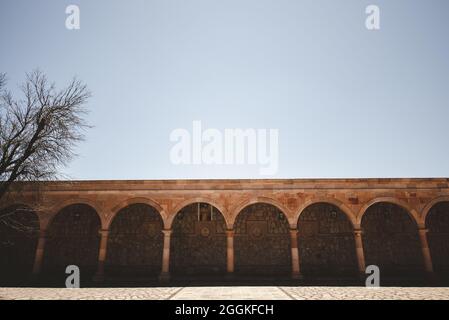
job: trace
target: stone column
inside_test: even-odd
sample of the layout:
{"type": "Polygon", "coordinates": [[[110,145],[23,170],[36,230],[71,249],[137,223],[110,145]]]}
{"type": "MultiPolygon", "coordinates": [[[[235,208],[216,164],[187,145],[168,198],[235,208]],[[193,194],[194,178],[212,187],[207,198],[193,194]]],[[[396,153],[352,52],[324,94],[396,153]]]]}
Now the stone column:
{"type": "Polygon", "coordinates": [[[227,239],[227,271],[228,275],[232,274],[234,271],[234,230],[228,230],[226,231],[227,239]]]}
{"type": "Polygon", "coordinates": [[[98,231],[101,236],[100,245],[99,249],[98,262],[97,271],[94,280],[99,281],[100,281],[104,280],[104,269],[107,252],[107,246],[108,242],[109,230],[103,229],[98,231]]]}
{"type": "Polygon", "coordinates": [[[33,272],[32,270],[33,275],[37,275],[40,274],[42,267],[42,263],[44,255],[45,246],[46,240],[46,230],[40,230],[39,235],[35,256],[33,268],[33,272]]]}
{"type": "Polygon", "coordinates": [[[428,241],[427,237],[428,229],[423,228],[419,228],[419,235],[424,262],[425,271],[429,274],[433,274],[433,265],[429,247],[428,245],[428,241]]]}
{"type": "Polygon", "coordinates": [[[362,230],[358,229],[355,229],[354,232],[355,242],[355,246],[359,272],[361,275],[365,275],[366,268],[365,261],[363,246],[362,235],[362,230]]]}
{"type": "Polygon", "coordinates": [[[162,281],[168,281],[170,277],[169,265],[170,259],[170,243],[172,231],[171,229],[169,230],[162,230],[162,231],[164,235],[163,252],[162,259],[162,270],[159,278],[161,282],[162,281]]]}
{"type": "Polygon", "coordinates": [[[292,273],[292,277],[293,279],[297,279],[301,278],[300,269],[299,253],[298,244],[298,229],[290,229],[291,249],[291,253],[292,273]]]}

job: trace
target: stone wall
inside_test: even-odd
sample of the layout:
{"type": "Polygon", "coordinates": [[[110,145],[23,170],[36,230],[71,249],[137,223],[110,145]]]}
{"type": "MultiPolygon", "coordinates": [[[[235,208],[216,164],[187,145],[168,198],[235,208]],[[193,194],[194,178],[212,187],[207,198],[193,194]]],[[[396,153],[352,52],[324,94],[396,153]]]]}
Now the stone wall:
{"type": "Polygon", "coordinates": [[[159,213],[153,208],[144,204],[133,204],[119,211],[113,220],[110,229],[106,262],[106,274],[114,276],[128,275],[139,276],[155,276],[159,275],[161,268],[163,241],[163,237],[162,233],[163,223],[159,213]]]}
{"type": "Polygon", "coordinates": [[[274,206],[266,204],[254,204],[244,208],[237,218],[235,225],[234,247],[235,253],[235,270],[237,273],[266,275],[289,274],[291,271],[291,248],[288,221],[282,212],[274,206]]]}
{"type": "MultiPolygon", "coordinates": [[[[278,179],[256,180],[176,180],[102,181],[60,181],[19,185],[20,192],[10,192],[1,200],[0,209],[15,204],[25,205],[35,212],[39,219],[29,218],[34,229],[41,228],[28,240],[16,240],[25,236],[0,226],[0,249],[3,254],[3,261],[15,261],[9,269],[30,271],[34,262],[35,270],[48,271],[55,266],[61,267],[71,263],[86,265],[93,271],[97,268],[102,273],[105,259],[105,275],[126,273],[131,276],[161,274],[162,265],[163,229],[171,230],[171,251],[164,259],[165,273],[169,265],[172,272],[180,275],[189,273],[188,269],[201,273],[222,272],[227,267],[237,273],[278,275],[282,273],[289,274],[297,260],[291,261],[290,236],[289,229],[299,228],[299,258],[303,274],[329,274],[336,269],[340,275],[353,270],[353,258],[357,251],[358,265],[361,269],[364,263],[380,265],[384,273],[398,274],[413,273],[421,279],[425,259],[427,271],[431,271],[432,261],[436,271],[449,274],[447,205],[440,204],[449,201],[449,178],[432,179],[278,179]],[[220,213],[213,222],[193,214],[186,214],[185,221],[180,222],[177,217],[182,209],[198,202],[210,204],[220,213]],[[234,262],[226,260],[227,254],[225,229],[234,230],[234,262]],[[356,251],[352,231],[349,226],[362,231],[361,240],[356,251]],[[425,237],[418,238],[418,227],[422,236],[425,228],[429,228],[428,239],[431,256],[427,255],[425,237]],[[98,249],[100,238],[98,231],[101,227],[103,236],[102,249],[98,249]],[[81,213],[62,213],[79,207],[81,213]],[[37,234],[41,235],[36,247],[37,234]]],[[[170,241],[170,231],[167,231],[165,240],[170,241]]],[[[229,244],[233,233],[229,232],[229,244]]]]}
{"type": "Polygon", "coordinates": [[[88,205],[80,204],[75,204],[67,207],[60,211],[53,219],[48,229],[44,262],[44,269],[47,274],[57,274],[57,278],[65,276],[65,269],[67,265],[77,265],[84,274],[93,274],[96,269],[98,259],[99,243],[100,239],[99,230],[101,227],[101,222],[95,210],[88,205]]]}
{"type": "Polygon", "coordinates": [[[301,272],[305,275],[353,275],[357,273],[357,264],[353,228],[345,213],[337,207],[333,205],[322,203],[309,206],[305,210],[300,216],[298,224],[298,244],[300,256],[300,260],[301,272]]]}
{"type": "Polygon", "coordinates": [[[362,235],[366,264],[371,264],[379,266],[384,275],[406,276],[410,274],[423,272],[423,259],[417,226],[416,224],[404,209],[396,205],[388,203],[379,203],[370,207],[365,214],[362,221],[362,235]]]}
{"type": "Polygon", "coordinates": [[[27,208],[8,207],[3,212],[8,215],[0,221],[0,284],[11,279],[19,279],[25,275],[30,274],[33,265],[39,228],[39,222],[38,217],[33,211],[27,208]]]}
{"type": "Polygon", "coordinates": [[[224,273],[226,270],[226,223],[221,213],[211,205],[204,203],[199,204],[195,203],[188,206],[182,209],[175,218],[173,225],[173,230],[171,242],[171,256],[170,261],[171,271],[176,275],[182,275],[201,274],[203,275],[224,273]]]}

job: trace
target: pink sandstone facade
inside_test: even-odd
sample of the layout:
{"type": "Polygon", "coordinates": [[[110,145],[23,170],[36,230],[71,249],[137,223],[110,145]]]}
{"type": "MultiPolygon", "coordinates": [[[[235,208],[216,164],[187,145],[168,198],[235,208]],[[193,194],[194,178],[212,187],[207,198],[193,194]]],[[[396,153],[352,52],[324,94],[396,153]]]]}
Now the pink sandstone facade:
{"type": "Polygon", "coordinates": [[[19,264],[28,264],[30,273],[37,275],[70,263],[86,266],[98,281],[111,274],[143,274],[147,271],[165,281],[174,275],[217,274],[222,275],[238,273],[249,274],[260,272],[269,276],[286,275],[295,278],[317,274],[364,274],[366,265],[375,264],[392,274],[403,272],[419,276],[437,273],[447,275],[449,264],[449,178],[431,179],[300,179],[272,180],[171,180],[149,181],[65,181],[29,184],[22,186],[20,191],[11,194],[2,207],[25,207],[32,210],[37,231],[22,258],[16,258],[20,245],[6,238],[19,239],[20,234],[5,231],[1,239],[6,243],[12,243],[9,248],[2,248],[19,264]]]}

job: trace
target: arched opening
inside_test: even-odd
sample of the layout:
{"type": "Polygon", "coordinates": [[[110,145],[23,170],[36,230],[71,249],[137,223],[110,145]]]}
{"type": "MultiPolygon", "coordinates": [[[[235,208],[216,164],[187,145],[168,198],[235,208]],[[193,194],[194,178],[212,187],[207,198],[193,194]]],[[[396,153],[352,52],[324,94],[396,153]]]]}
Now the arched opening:
{"type": "Polygon", "coordinates": [[[234,230],[235,272],[248,275],[278,276],[291,275],[291,247],[288,221],[284,214],[276,207],[270,204],[261,203],[257,203],[248,206],[241,211],[236,220],[234,230]]]}
{"type": "Polygon", "coordinates": [[[303,275],[318,276],[340,276],[355,275],[358,271],[354,236],[352,224],[344,212],[334,205],[326,203],[317,203],[309,206],[300,214],[298,225],[298,245],[300,257],[301,271],[303,275]]]}
{"type": "Polygon", "coordinates": [[[362,236],[366,265],[377,265],[380,269],[381,274],[398,277],[402,277],[413,274],[419,273],[423,271],[423,261],[417,226],[413,219],[404,208],[392,203],[381,202],[373,205],[368,208],[362,218],[361,226],[363,232],[362,236]]]}
{"type": "Polygon", "coordinates": [[[31,274],[35,255],[39,228],[39,219],[36,213],[31,209],[25,206],[12,206],[0,210],[0,278],[1,284],[6,284],[7,282],[21,280],[25,276],[31,274]]]}
{"type": "Polygon", "coordinates": [[[81,280],[90,278],[95,272],[97,267],[100,237],[99,230],[101,227],[101,221],[96,211],[90,206],[86,204],[72,204],[59,211],[52,221],[47,232],[47,239],[44,257],[44,272],[49,275],[54,279],[60,279],[66,277],[65,270],[68,265],[75,265],[80,268],[81,280]]]}
{"type": "Polygon", "coordinates": [[[226,270],[226,222],[221,212],[215,207],[206,203],[194,203],[185,207],[178,212],[173,222],[173,231],[171,241],[171,254],[170,261],[171,273],[178,276],[193,275],[210,275],[224,273],[226,270]]]}
{"type": "Polygon", "coordinates": [[[426,226],[428,229],[428,239],[433,265],[434,271],[441,275],[449,277],[449,202],[446,201],[435,204],[430,210],[426,218],[426,226]]]}
{"type": "Polygon", "coordinates": [[[161,271],[163,243],[163,221],[158,211],[154,208],[146,204],[136,203],[138,204],[132,204],[120,210],[114,218],[110,227],[105,270],[106,274],[114,276],[151,277],[159,275],[161,271]]]}

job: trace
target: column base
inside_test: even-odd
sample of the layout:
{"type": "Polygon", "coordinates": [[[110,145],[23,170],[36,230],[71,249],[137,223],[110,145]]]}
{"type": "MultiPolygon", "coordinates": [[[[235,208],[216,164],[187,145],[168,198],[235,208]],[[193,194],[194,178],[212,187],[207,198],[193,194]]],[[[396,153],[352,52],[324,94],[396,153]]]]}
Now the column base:
{"type": "Polygon", "coordinates": [[[31,274],[31,277],[35,278],[40,276],[41,273],[40,270],[33,270],[31,274]]]}
{"type": "Polygon", "coordinates": [[[366,279],[369,275],[364,272],[359,271],[358,275],[358,279],[359,279],[361,285],[365,286],[366,284],[366,279]]]}
{"type": "Polygon", "coordinates": [[[235,277],[233,272],[227,272],[225,275],[225,280],[226,280],[230,281],[234,279],[235,277]]]}
{"type": "Polygon", "coordinates": [[[159,276],[159,281],[163,283],[166,283],[170,281],[170,273],[168,272],[162,272],[159,276]]]}
{"type": "Polygon", "coordinates": [[[96,282],[103,282],[105,278],[104,275],[105,274],[100,274],[98,273],[93,276],[93,281],[96,282]]]}
{"type": "Polygon", "coordinates": [[[304,278],[302,274],[300,273],[295,272],[291,274],[291,278],[295,280],[303,280],[304,278]]]}
{"type": "Polygon", "coordinates": [[[41,279],[41,274],[39,273],[33,273],[28,276],[28,281],[32,282],[33,283],[39,283],[41,279]]]}
{"type": "Polygon", "coordinates": [[[434,272],[426,272],[425,275],[426,282],[430,285],[435,285],[439,283],[439,279],[438,275],[434,272]]]}

